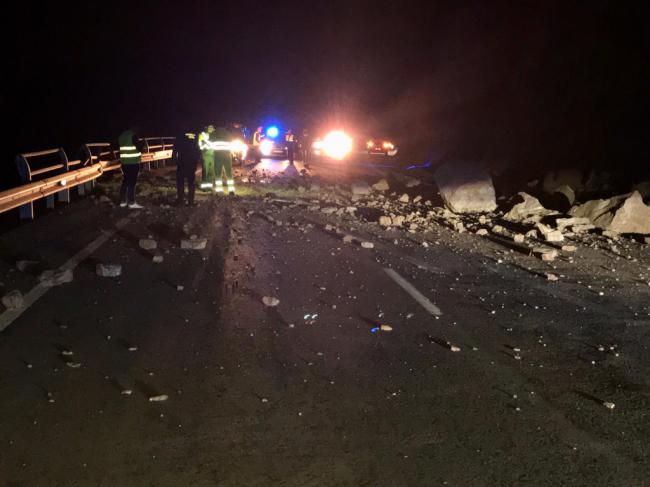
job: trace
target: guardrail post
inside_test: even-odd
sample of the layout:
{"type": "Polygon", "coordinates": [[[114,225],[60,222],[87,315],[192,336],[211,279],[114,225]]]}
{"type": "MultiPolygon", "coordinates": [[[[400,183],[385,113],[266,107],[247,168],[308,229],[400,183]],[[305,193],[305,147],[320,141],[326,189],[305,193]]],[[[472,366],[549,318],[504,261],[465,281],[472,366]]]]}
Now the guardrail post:
{"type": "MultiPolygon", "coordinates": [[[[58,201],[63,202],[70,203],[70,190],[67,188],[57,193],[58,201]]],[[[59,148],[59,156],[64,166],[61,172],[68,172],[69,169],[67,156],[63,148],[59,148]]]]}
{"type": "MultiPolygon", "coordinates": [[[[93,164],[93,155],[88,145],[84,144],[79,151],[80,152],[79,156],[82,161],[81,167],[85,167],[93,164]]],[[[92,191],[92,185],[94,180],[89,182],[81,184],[77,186],[78,196],[84,196],[88,190],[88,192],[92,191]]]]}
{"type": "MultiPolygon", "coordinates": [[[[27,185],[31,180],[31,170],[27,160],[24,156],[18,155],[16,158],[16,163],[19,175],[22,183],[27,185]]],[[[34,213],[33,202],[31,202],[26,204],[19,207],[19,219],[34,219],[34,213]]]]}
{"type": "MultiPolygon", "coordinates": [[[[145,141],[144,142],[144,152],[149,153],[150,149],[149,148],[148,140],[146,138],[141,140],[145,141]]],[[[146,168],[147,170],[151,170],[151,163],[149,162],[146,163],[146,168]]]]}

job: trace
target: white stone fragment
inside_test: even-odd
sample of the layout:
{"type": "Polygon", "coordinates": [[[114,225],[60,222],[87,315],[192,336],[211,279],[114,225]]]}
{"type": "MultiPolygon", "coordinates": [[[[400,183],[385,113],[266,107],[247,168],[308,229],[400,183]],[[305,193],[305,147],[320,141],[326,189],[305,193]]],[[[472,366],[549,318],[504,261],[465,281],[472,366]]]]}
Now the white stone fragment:
{"type": "Polygon", "coordinates": [[[120,277],[122,270],[122,266],[119,264],[108,264],[98,263],[96,266],[96,274],[101,277],[120,277]]]}
{"type": "Polygon", "coordinates": [[[9,310],[16,310],[22,308],[24,305],[24,300],[23,296],[19,290],[13,290],[2,297],[2,304],[9,310]]]}
{"type": "Polygon", "coordinates": [[[157,249],[157,242],[156,240],[147,238],[148,239],[140,239],[139,242],[139,246],[143,249],[148,250],[152,250],[157,249]]]}
{"type": "Polygon", "coordinates": [[[163,394],[160,395],[152,396],[149,397],[149,401],[152,402],[162,402],[167,400],[169,395],[163,394]]]}
{"type": "Polygon", "coordinates": [[[280,301],[278,298],[270,296],[264,296],[262,299],[263,304],[264,304],[269,307],[275,307],[279,305],[280,301]]]}
{"type": "Polygon", "coordinates": [[[193,239],[181,239],[181,249],[194,250],[201,250],[206,248],[207,242],[207,238],[197,238],[193,239]]]}

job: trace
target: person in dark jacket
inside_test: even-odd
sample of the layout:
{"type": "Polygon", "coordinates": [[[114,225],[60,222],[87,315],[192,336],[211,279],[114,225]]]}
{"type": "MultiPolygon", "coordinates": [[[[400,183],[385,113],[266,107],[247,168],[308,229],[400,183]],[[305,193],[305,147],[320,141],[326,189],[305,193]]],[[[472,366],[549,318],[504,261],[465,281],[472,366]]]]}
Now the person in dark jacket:
{"type": "Polygon", "coordinates": [[[294,165],[294,162],[297,144],[296,138],[291,129],[289,129],[285,135],[285,145],[287,149],[287,154],[290,165],[294,165]]]}
{"type": "Polygon", "coordinates": [[[198,162],[200,157],[199,147],[198,149],[196,134],[188,132],[176,137],[173,154],[176,166],[177,199],[176,204],[181,206],[184,202],[185,185],[187,182],[188,192],[188,205],[193,207],[195,195],[195,180],[198,162]]]}

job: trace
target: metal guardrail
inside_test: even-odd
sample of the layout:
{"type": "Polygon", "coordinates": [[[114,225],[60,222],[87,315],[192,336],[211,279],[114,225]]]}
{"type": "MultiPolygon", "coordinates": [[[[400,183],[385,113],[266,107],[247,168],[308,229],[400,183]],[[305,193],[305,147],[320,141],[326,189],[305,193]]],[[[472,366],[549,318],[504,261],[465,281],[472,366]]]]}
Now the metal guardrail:
{"type": "MultiPolygon", "coordinates": [[[[94,188],[95,180],[105,172],[120,168],[119,151],[112,148],[110,143],[87,143],[81,147],[79,160],[69,161],[63,148],[20,154],[15,158],[22,185],[16,188],[0,192],[0,213],[19,208],[20,219],[34,219],[34,201],[45,197],[47,208],[53,208],[55,200],[70,203],[70,189],[76,187],[80,196],[94,188]],[[56,154],[58,158],[57,162],[40,167],[38,159],[56,154]]],[[[141,163],[150,169],[152,163],[165,165],[165,161],[173,157],[173,136],[141,139],[144,144],[141,163]]]]}

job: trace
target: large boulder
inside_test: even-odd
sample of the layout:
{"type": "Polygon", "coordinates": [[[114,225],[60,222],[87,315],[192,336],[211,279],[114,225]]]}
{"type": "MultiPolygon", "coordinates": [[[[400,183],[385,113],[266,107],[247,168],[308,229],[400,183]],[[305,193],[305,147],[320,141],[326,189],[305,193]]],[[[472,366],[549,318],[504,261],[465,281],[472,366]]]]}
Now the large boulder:
{"type": "Polygon", "coordinates": [[[372,185],[373,189],[381,192],[386,191],[390,189],[390,187],[386,179],[382,177],[379,181],[372,185]]]}
{"type": "Polygon", "coordinates": [[[583,176],[582,171],[571,169],[561,169],[561,170],[550,172],[545,175],[543,183],[543,188],[546,193],[553,194],[560,188],[563,186],[568,186],[576,193],[578,193],[584,189],[583,176]]]}
{"type": "Polygon", "coordinates": [[[524,192],[517,193],[523,201],[514,205],[510,211],[504,215],[505,220],[520,222],[529,220],[538,221],[544,216],[556,214],[556,212],[547,209],[542,205],[538,199],[524,192]]]}
{"type": "Polygon", "coordinates": [[[455,213],[473,213],[494,211],[497,207],[494,185],[491,177],[485,168],[479,165],[448,164],[439,167],[434,175],[435,179],[445,206],[455,213]]]}
{"type": "Polygon", "coordinates": [[[619,233],[627,233],[650,234],[650,206],[644,204],[642,196],[637,190],[630,194],[617,196],[607,199],[593,200],[581,205],[572,208],[570,212],[571,216],[588,218],[598,228],[619,233]]]}

